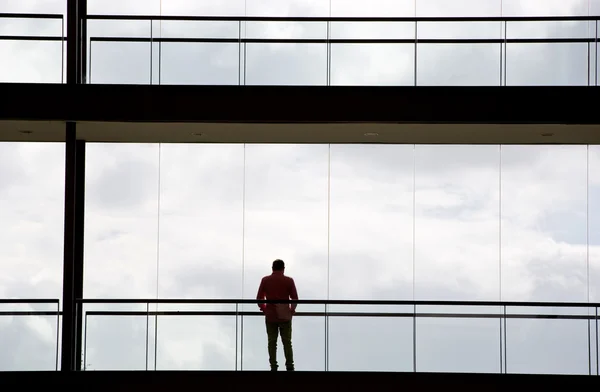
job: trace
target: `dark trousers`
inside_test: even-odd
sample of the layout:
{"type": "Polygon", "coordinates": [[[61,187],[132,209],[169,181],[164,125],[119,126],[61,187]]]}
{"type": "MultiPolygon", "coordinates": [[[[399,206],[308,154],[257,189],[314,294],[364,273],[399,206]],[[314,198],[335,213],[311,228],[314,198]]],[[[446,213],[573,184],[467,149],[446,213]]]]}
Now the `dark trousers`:
{"type": "Polygon", "coordinates": [[[290,371],[294,371],[294,365],[292,343],[292,321],[282,322],[270,322],[266,321],[266,326],[268,341],[268,346],[269,362],[272,370],[277,370],[278,366],[277,359],[277,343],[279,332],[281,335],[282,343],[284,350],[286,370],[290,371]]]}

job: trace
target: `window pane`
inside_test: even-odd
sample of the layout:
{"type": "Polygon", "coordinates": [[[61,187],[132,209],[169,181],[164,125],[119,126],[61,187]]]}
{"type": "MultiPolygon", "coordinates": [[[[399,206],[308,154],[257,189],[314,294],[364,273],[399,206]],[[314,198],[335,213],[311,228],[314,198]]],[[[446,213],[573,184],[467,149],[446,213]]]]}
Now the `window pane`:
{"type": "Polygon", "coordinates": [[[158,226],[158,184],[159,164],[158,144],[113,144],[91,143],[87,145],[86,160],[86,190],[84,297],[115,298],[151,298],[157,296],[158,226]]]}
{"type": "MultiPolygon", "coordinates": [[[[0,276],[0,298],[26,299],[31,298],[60,299],[62,295],[64,203],[64,167],[65,151],[63,143],[0,142],[0,230],[0,265],[2,269],[0,276]]],[[[0,355],[0,370],[56,370],[56,340],[57,316],[35,315],[2,315],[0,319],[0,334],[2,338],[4,355],[0,355]]],[[[0,311],[24,312],[31,311],[58,311],[55,304],[0,304],[0,311]]]]}
{"type": "Polygon", "coordinates": [[[161,6],[161,0],[87,0],[88,13],[93,14],[122,15],[122,14],[131,15],[156,15],[160,14],[161,6]]]}
{"type": "Polygon", "coordinates": [[[450,1],[444,0],[416,0],[416,10],[417,16],[424,17],[458,17],[475,16],[479,17],[500,16],[502,0],[454,0],[450,1]]]}
{"type": "Polygon", "coordinates": [[[100,84],[151,84],[151,55],[153,55],[150,42],[110,42],[94,41],[90,43],[90,50],[89,83],[100,84]]]}
{"type": "Polygon", "coordinates": [[[414,85],[414,45],[410,44],[331,44],[331,85],[414,85]]]}
{"type": "MultiPolygon", "coordinates": [[[[327,295],[328,225],[328,145],[285,145],[247,145],[245,156],[245,225],[244,298],[255,299],[261,277],[271,274],[271,262],[280,257],[286,264],[286,274],[294,278],[300,299],[325,299],[327,295]]],[[[324,369],[324,337],[324,321],[322,317],[303,317],[294,318],[294,346],[305,353],[298,357],[297,370],[324,369]]],[[[266,350],[266,337],[264,317],[244,317],[243,369],[268,369],[268,360],[262,350],[266,350]]],[[[323,311],[323,306],[299,305],[298,312],[323,311]]],[[[257,305],[253,304],[243,308],[248,311],[258,311],[257,305]]]]}
{"type": "Polygon", "coordinates": [[[506,51],[506,85],[588,85],[588,43],[508,43],[506,51]]]}
{"type": "Polygon", "coordinates": [[[413,248],[412,244],[413,218],[413,145],[331,145],[330,258],[329,277],[330,299],[411,299],[413,294],[413,248]]]}
{"type": "Polygon", "coordinates": [[[474,300],[498,300],[500,279],[499,272],[499,147],[491,145],[470,146],[452,145],[417,145],[415,149],[415,179],[416,187],[415,204],[415,299],[474,300]]]}
{"type": "Polygon", "coordinates": [[[500,76],[501,48],[499,44],[419,44],[417,55],[417,85],[490,86],[500,85],[500,76]]]}
{"type": "MultiPolygon", "coordinates": [[[[573,15],[588,16],[588,1],[572,0],[546,0],[542,1],[532,0],[503,0],[503,15],[508,16],[558,16],[573,15]]],[[[592,0],[593,2],[597,0],[592,0]]]]}
{"type": "Polygon", "coordinates": [[[244,145],[210,144],[163,144],[161,148],[161,196],[159,296],[163,298],[225,298],[236,299],[242,297],[242,250],[244,145]]]}
{"type": "Polygon", "coordinates": [[[519,146],[502,146],[502,187],[501,191],[502,209],[502,299],[512,301],[586,301],[587,295],[586,246],[586,207],[587,179],[586,146],[551,145],[519,146]]]}
{"type": "MultiPolygon", "coordinates": [[[[61,46],[64,44],[60,41],[10,41],[0,40],[0,78],[0,83],[6,82],[13,83],[61,83],[63,80],[62,76],[63,70],[62,53],[61,46]]],[[[58,35],[60,38],[60,30],[58,35]]]]}
{"type": "Polygon", "coordinates": [[[331,14],[335,17],[388,17],[415,16],[415,1],[384,0],[371,0],[367,3],[361,0],[331,0],[331,14]]]}
{"type": "Polygon", "coordinates": [[[65,150],[64,143],[0,142],[0,223],[0,259],[3,272],[0,276],[0,298],[46,298],[57,299],[62,297],[64,202],[64,184],[65,150]]]}
{"type": "Polygon", "coordinates": [[[591,302],[600,303],[600,146],[589,146],[589,191],[588,195],[589,199],[589,289],[589,297],[591,302]]]}
{"type": "Polygon", "coordinates": [[[250,85],[325,85],[327,81],[327,45],[319,44],[261,43],[248,43],[245,50],[246,56],[245,69],[245,84],[250,85]]]}

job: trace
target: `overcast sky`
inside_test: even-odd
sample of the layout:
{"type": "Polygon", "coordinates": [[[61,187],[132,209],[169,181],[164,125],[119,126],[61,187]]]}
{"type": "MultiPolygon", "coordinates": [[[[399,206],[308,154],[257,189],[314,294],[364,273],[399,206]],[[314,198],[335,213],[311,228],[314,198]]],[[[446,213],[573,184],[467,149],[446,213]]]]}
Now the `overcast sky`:
{"type": "MultiPolygon", "coordinates": [[[[579,146],[288,145],[169,145],[91,144],[87,146],[85,253],[85,296],[91,298],[254,298],[261,277],[269,273],[271,260],[282,257],[303,299],[408,299],[600,302],[600,147],[579,146]]],[[[64,144],[0,143],[0,298],[58,298],[62,296],[64,144]]],[[[88,317],[86,365],[89,369],[146,369],[179,369],[268,369],[263,318],[235,317],[159,317],[157,331],[152,318],[88,317]]],[[[91,75],[93,83],[149,83],[152,53],[152,83],[170,83],[203,84],[326,84],[327,76],[325,45],[248,45],[240,73],[238,44],[163,44],[161,57],[147,44],[93,43],[91,75]]],[[[413,326],[411,318],[332,318],[329,323],[329,370],[413,370],[413,326]]],[[[500,323],[493,319],[418,319],[417,324],[417,371],[500,371],[500,323]]],[[[508,372],[588,373],[588,329],[585,321],[511,319],[507,323],[508,372]]],[[[331,0],[331,15],[411,16],[576,15],[600,14],[600,1],[540,0],[469,1],[423,0],[413,1],[370,1],[368,10],[361,1],[331,0]]],[[[508,46],[506,84],[587,84],[595,79],[596,51],[584,43],[508,46]]],[[[89,12],[103,14],[252,15],[329,16],[329,1],[182,1],[124,1],[90,0],[89,12]]],[[[500,85],[501,53],[498,45],[420,46],[417,55],[417,85],[500,85]]],[[[413,45],[365,45],[332,47],[332,84],[415,84],[413,45]]],[[[0,317],[0,333],[3,342],[0,369],[54,369],[55,363],[56,319],[0,317]]],[[[60,44],[0,41],[0,81],[61,82],[60,44]]],[[[294,327],[297,370],[325,369],[325,324],[322,318],[296,317],[294,327]]],[[[509,24],[508,37],[579,37],[595,33],[593,23],[509,24]]],[[[237,37],[238,25],[166,22],[153,24],[153,36],[237,37]]],[[[500,38],[505,34],[500,22],[476,25],[420,25],[419,37],[500,38]]],[[[264,24],[245,25],[246,37],[325,38],[326,25],[264,24]]],[[[343,25],[332,27],[332,37],[414,37],[414,26],[343,25]]],[[[89,22],[90,36],[150,36],[150,22],[89,22]]],[[[61,34],[60,22],[0,21],[0,34],[61,34]]],[[[65,12],[65,1],[0,0],[0,12],[65,12]]],[[[409,308],[344,307],[353,311],[413,311],[409,308]]],[[[160,308],[184,310],[236,309],[232,307],[174,306],[160,308]]],[[[110,306],[112,310],[143,310],[141,306],[110,306]]],[[[323,311],[323,306],[301,306],[302,311],[323,311]]],[[[596,368],[594,347],[591,367],[596,368]]]]}

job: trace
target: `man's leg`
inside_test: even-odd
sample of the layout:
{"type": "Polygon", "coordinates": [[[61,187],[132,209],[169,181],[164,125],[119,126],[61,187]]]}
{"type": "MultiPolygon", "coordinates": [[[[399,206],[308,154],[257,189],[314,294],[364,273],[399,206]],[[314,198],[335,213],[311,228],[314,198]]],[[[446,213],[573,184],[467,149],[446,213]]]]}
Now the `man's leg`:
{"type": "Polygon", "coordinates": [[[268,348],[269,360],[270,366],[272,371],[277,371],[278,367],[276,356],[277,356],[277,351],[278,329],[278,323],[271,323],[265,320],[266,324],[267,335],[268,341],[268,348]]]}
{"type": "Polygon", "coordinates": [[[294,371],[294,364],[292,344],[292,320],[284,323],[279,324],[284,352],[286,360],[286,370],[290,371],[294,371]]]}

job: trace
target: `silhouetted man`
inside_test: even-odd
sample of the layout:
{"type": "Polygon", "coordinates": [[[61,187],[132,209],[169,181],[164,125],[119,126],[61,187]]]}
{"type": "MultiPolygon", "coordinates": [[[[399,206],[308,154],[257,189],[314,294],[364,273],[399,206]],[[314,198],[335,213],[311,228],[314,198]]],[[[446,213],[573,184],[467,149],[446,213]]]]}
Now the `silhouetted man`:
{"type": "MultiPolygon", "coordinates": [[[[280,304],[268,304],[258,304],[258,306],[265,315],[266,326],[268,341],[268,350],[270,366],[272,371],[277,371],[278,367],[277,358],[277,346],[278,334],[281,333],[281,338],[284,350],[286,371],[294,371],[294,366],[292,344],[292,317],[295,312],[297,304],[282,303],[280,304]]],[[[257,295],[257,300],[276,300],[287,301],[290,299],[297,300],[298,296],[294,280],[290,277],[284,275],[285,265],[282,260],[278,259],[272,263],[272,274],[262,278],[257,295]]]]}

